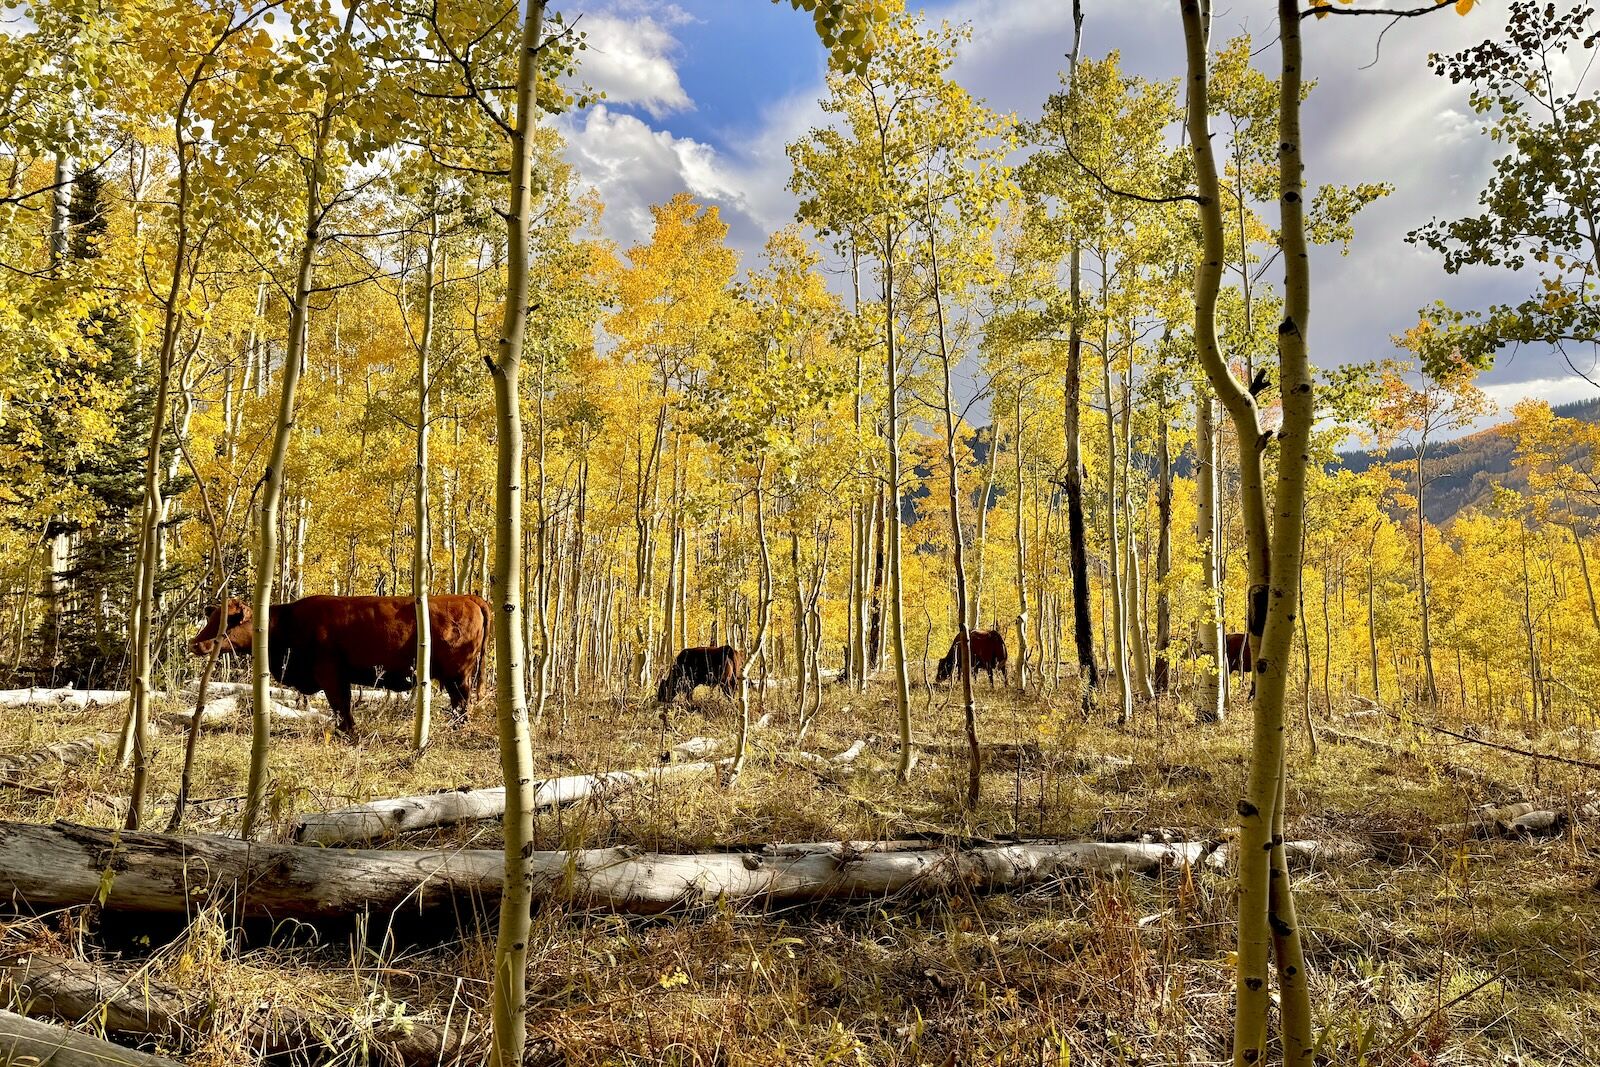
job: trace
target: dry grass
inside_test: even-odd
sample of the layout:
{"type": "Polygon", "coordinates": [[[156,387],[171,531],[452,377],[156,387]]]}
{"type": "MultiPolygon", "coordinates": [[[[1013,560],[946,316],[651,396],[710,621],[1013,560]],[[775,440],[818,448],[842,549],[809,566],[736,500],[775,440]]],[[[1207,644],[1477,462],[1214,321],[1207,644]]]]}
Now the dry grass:
{"type": "MultiPolygon", "coordinates": [[[[530,949],[530,1019],[536,1062],[587,1064],[1199,1064],[1219,1061],[1228,1045],[1232,897],[1228,878],[1209,870],[1146,878],[1071,881],[1021,895],[890,901],[755,912],[708,908],[648,920],[544,907],[530,949]]],[[[1305,873],[1296,880],[1329,1062],[1341,1064],[1585,1064],[1600,1061],[1600,914],[1595,827],[1574,825],[1554,839],[1438,842],[1430,827],[1462,819],[1478,803],[1540,798],[1563,808],[1600,787],[1600,775],[1407,732],[1371,717],[1337,724],[1389,744],[1378,748],[1325,740],[1315,763],[1298,738],[1293,757],[1290,837],[1356,841],[1363,859],[1305,873]]],[[[1248,723],[1198,728],[1171,706],[1125,730],[1081,723],[1071,698],[1037,703],[979,686],[987,738],[1038,745],[1037,758],[991,762],[979,810],[961,812],[965,770],[960,759],[924,757],[910,786],[893,784],[893,743],[872,744],[852,767],[818,772],[791,757],[792,728],[782,720],[759,735],[749,769],[732,790],[709,778],[680,779],[538,817],[540,848],[621,843],[671,852],[781,841],[916,835],[1122,837],[1166,829],[1208,838],[1227,826],[1244,779],[1248,723]]],[[[378,925],[353,931],[284,930],[244,940],[217,915],[206,915],[175,940],[140,936],[81,911],[7,925],[4,949],[100,957],[169,984],[207,989],[216,1004],[204,1026],[172,1043],[198,1065],[250,1062],[244,1044],[265,1004],[326,1021],[327,1047],[303,1052],[302,1062],[360,1062],[359,1034],[377,1020],[400,1017],[483,1028],[493,931],[451,931],[446,941],[384,940],[378,925]]],[[[321,732],[288,726],[277,737],[272,822],[354,801],[497,781],[492,722],[442,730],[424,759],[408,756],[409,721],[401,706],[357,709],[366,737],[355,748],[321,732]]],[[[666,730],[652,710],[604,699],[567,706],[565,726],[537,734],[537,767],[546,775],[648,766],[666,746],[693,735],[732,736],[732,712],[719,704],[675,713],[666,730]]],[[[47,793],[0,791],[5,818],[115,824],[126,776],[103,764],[43,771],[47,793]]],[[[236,823],[250,740],[244,726],[207,732],[196,779],[193,830],[236,823]]],[[[833,754],[863,736],[895,736],[888,694],[836,692],[806,748],[833,754]]],[[[115,728],[112,713],[39,710],[0,720],[0,752],[115,728]]],[[[497,847],[498,827],[483,824],[418,833],[396,847],[497,847]]],[[[183,745],[175,732],[161,738],[152,825],[164,823],[183,745]]],[[[918,700],[917,727],[926,737],[959,738],[957,711],[918,700]]],[[[1594,758],[1585,732],[1565,729],[1527,743],[1594,758]]]]}

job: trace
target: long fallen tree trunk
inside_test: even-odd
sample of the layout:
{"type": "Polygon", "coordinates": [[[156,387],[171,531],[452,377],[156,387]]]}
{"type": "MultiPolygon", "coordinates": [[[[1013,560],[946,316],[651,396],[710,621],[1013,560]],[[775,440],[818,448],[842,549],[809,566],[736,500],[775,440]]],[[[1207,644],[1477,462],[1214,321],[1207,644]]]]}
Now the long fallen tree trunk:
{"type": "MultiPolygon", "coordinates": [[[[498,850],[386,851],[253,843],[218,837],[106,831],[61,822],[48,826],[0,821],[0,894],[33,911],[100,903],[109,910],[183,914],[217,900],[241,918],[333,919],[363,913],[380,915],[493,906],[500,897],[504,855],[498,850]]],[[[719,900],[777,905],[895,895],[937,895],[959,887],[974,891],[1017,890],[1076,874],[1127,871],[1147,873],[1198,862],[1208,847],[1200,842],[1160,843],[1038,842],[969,849],[932,848],[881,853],[821,852],[771,856],[758,850],[700,855],[651,854],[625,847],[533,853],[528,863],[537,897],[644,915],[719,900]]]]}
{"type": "MultiPolygon", "coordinates": [[[[248,700],[239,696],[225,696],[219,699],[209,701],[201,714],[201,725],[221,725],[233,723],[248,727],[251,723],[248,708],[248,700]]],[[[288,723],[310,723],[316,725],[331,725],[334,721],[328,713],[314,710],[300,710],[274,701],[270,710],[273,721],[288,723]]],[[[170,720],[188,723],[192,718],[193,710],[178,710],[165,716],[170,720]]]]}
{"type": "MultiPolygon", "coordinates": [[[[214,995],[208,990],[181,989],[132,972],[119,974],[83,961],[37,957],[0,965],[8,1002],[27,1015],[70,1021],[92,1019],[107,1032],[144,1039],[174,1039],[185,1033],[204,1033],[216,1007],[214,995]]],[[[244,1020],[237,1044],[270,1054],[296,1050],[302,1054],[322,1052],[325,1061],[362,1062],[359,1051],[370,1050],[367,1061],[432,1067],[469,1062],[470,1042],[463,1026],[452,1032],[421,1020],[384,1018],[363,1022],[348,1018],[313,1018],[285,1006],[262,1004],[252,1017],[244,1020]]]]}
{"type": "Polygon", "coordinates": [[[137,1051],[8,1011],[0,1010],[0,1064],[58,1067],[183,1067],[178,1061],[137,1051]]]}
{"type": "Polygon", "coordinates": [[[35,688],[0,690],[0,708],[20,708],[44,706],[72,707],[81,708],[125,705],[129,699],[129,692],[125,690],[79,690],[68,687],[60,687],[51,689],[35,688]]]}
{"type": "MultiPolygon", "coordinates": [[[[460,790],[377,801],[300,817],[291,836],[298,843],[334,846],[370,843],[410,831],[502,817],[505,810],[505,788],[500,787],[471,790],[460,790]]],[[[668,777],[720,769],[721,762],[698,762],[638,770],[558,777],[539,783],[535,794],[534,807],[557,807],[595,796],[661,781],[668,777]]]]}
{"type": "Polygon", "coordinates": [[[119,734],[104,732],[76,740],[59,742],[18,754],[0,757],[0,785],[23,784],[44,766],[57,763],[68,766],[96,759],[103,753],[114,748],[119,743],[119,734]]]}

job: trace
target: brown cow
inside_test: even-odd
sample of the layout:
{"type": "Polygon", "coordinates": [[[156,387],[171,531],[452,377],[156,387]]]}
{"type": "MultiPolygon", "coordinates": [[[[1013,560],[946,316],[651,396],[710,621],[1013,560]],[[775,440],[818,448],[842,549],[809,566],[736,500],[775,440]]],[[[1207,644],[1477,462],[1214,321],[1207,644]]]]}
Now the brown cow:
{"type": "Polygon", "coordinates": [[[735,683],[744,668],[744,654],[728,645],[686,648],[679,652],[672,667],[658,685],[657,701],[664,704],[675,701],[680,697],[690,695],[698,684],[718,688],[731,699],[735,683]]]}
{"type": "Polygon", "coordinates": [[[1226,661],[1228,673],[1249,674],[1249,644],[1248,635],[1244,633],[1229,633],[1225,635],[1226,645],[1226,661]]]}
{"type": "MultiPolygon", "coordinates": [[[[354,740],[356,731],[351,709],[352,685],[373,685],[399,692],[415,688],[416,624],[414,598],[395,596],[336,596],[318,595],[271,607],[268,626],[271,677],[307,695],[325,692],[340,730],[354,740]]],[[[477,595],[438,595],[429,597],[431,647],[430,674],[448,693],[453,715],[460,720],[482,680],[490,629],[490,604],[477,595]]],[[[212,611],[206,624],[189,645],[195,655],[209,655],[221,632],[224,652],[245,655],[252,653],[254,630],[251,607],[238,598],[228,600],[225,630],[219,608],[212,611]]]]}
{"type": "MultiPolygon", "coordinates": [[[[974,675],[981,670],[987,670],[991,688],[994,684],[993,674],[996,667],[1001,670],[1003,679],[1009,684],[1006,646],[1000,631],[971,630],[970,634],[972,669],[974,675]]],[[[941,683],[948,680],[956,669],[960,637],[958,633],[944,657],[940,659],[937,666],[936,681],[941,683]]]]}

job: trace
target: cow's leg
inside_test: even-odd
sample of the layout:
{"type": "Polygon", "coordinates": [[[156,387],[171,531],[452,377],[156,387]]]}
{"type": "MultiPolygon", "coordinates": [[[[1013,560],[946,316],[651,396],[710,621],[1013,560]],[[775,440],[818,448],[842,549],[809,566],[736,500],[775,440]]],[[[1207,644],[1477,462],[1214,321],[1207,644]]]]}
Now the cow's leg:
{"type": "Polygon", "coordinates": [[[314,674],[315,683],[324,693],[333,712],[337,729],[350,740],[355,741],[358,736],[352,712],[352,691],[350,683],[337,663],[330,661],[317,664],[314,674]]]}
{"type": "Polygon", "coordinates": [[[458,725],[465,724],[467,720],[467,708],[471,698],[470,682],[441,677],[440,681],[450,701],[450,714],[453,722],[458,725]]]}

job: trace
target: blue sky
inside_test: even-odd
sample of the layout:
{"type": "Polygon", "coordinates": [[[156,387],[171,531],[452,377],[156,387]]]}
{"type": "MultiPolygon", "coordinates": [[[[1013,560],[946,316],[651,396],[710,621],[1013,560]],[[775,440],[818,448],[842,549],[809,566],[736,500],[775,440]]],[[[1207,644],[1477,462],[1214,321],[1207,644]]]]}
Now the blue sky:
{"type": "MultiPolygon", "coordinates": [[[[581,10],[589,44],[583,78],[609,98],[585,114],[563,118],[571,160],[607,201],[606,231],[625,246],[648,238],[650,206],[683,189],[719,205],[748,264],[768,233],[793,219],[784,146],[827,118],[818,107],[825,64],[806,15],[769,0],[602,0],[581,10]]],[[[1469,19],[1448,12],[1394,27],[1375,54],[1380,19],[1330,19],[1307,24],[1308,67],[1318,83],[1304,120],[1311,183],[1388,180],[1397,192],[1362,215],[1350,255],[1324,250],[1314,262],[1313,350],[1322,365],[1391,354],[1390,336],[1414,323],[1419,308],[1439,298],[1466,308],[1531,292],[1534,279],[1489,272],[1453,278],[1444,274],[1435,255],[1404,243],[1404,233],[1436,216],[1470,213],[1494,158],[1462,91],[1427,71],[1427,53],[1459,49],[1501,29],[1505,5],[1484,3],[1469,19]]],[[[1069,40],[1067,0],[946,0],[926,6],[928,17],[969,23],[974,37],[953,68],[955,77],[991,107],[1029,117],[1055,86],[1069,40]]],[[[1181,34],[1174,5],[1156,0],[1085,0],[1085,52],[1096,56],[1117,48],[1128,71],[1154,78],[1172,78],[1181,70],[1181,34]]],[[[1525,352],[1503,359],[1483,382],[1503,405],[1530,394],[1557,401],[1593,397],[1596,391],[1550,354],[1525,352]]],[[[1220,40],[1248,31],[1264,46],[1272,39],[1276,6],[1268,0],[1234,0],[1219,10],[1213,36],[1220,40]]],[[[1274,64],[1277,54],[1268,46],[1260,62],[1274,64]]]]}

